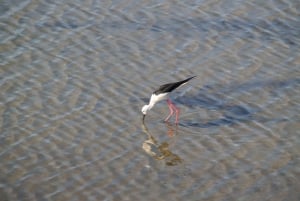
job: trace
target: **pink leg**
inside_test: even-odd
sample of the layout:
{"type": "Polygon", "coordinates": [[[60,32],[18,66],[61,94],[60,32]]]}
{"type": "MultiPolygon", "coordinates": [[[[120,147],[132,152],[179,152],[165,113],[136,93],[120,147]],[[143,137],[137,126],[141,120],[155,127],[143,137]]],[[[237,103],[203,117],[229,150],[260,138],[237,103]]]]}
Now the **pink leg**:
{"type": "Polygon", "coordinates": [[[180,112],[179,108],[178,108],[174,105],[175,112],[176,116],[175,120],[175,124],[178,124],[179,122],[179,116],[180,112]]]}
{"type": "Polygon", "coordinates": [[[167,101],[170,112],[168,116],[166,117],[165,121],[168,121],[171,116],[173,115],[174,111],[172,106],[173,106],[172,102],[168,99],[167,101]]]}
{"type": "Polygon", "coordinates": [[[168,121],[171,116],[173,115],[175,109],[175,116],[176,114],[175,119],[175,123],[178,124],[179,120],[179,116],[180,110],[172,103],[170,99],[167,100],[167,101],[170,112],[170,113],[166,119],[164,120],[167,121],[168,121]]]}

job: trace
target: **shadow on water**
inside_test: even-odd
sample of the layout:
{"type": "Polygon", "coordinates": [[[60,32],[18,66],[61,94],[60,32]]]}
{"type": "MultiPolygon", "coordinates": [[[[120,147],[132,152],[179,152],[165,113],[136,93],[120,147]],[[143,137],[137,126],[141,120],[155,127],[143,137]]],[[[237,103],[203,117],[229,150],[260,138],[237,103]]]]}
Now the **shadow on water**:
{"type": "MultiPolygon", "coordinates": [[[[204,93],[202,90],[201,92],[191,97],[185,97],[185,100],[183,101],[184,98],[179,97],[178,103],[183,104],[186,106],[195,107],[199,107],[203,108],[207,110],[213,110],[222,113],[222,117],[219,118],[201,122],[186,121],[181,121],[178,125],[187,127],[189,126],[205,128],[210,127],[229,125],[255,120],[254,114],[259,110],[252,107],[244,105],[232,105],[228,103],[222,101],[212,94],[204,93]]],[[[177,104],[177,98],[176,101],[177,104]]]]}
{"type": "Polygon", "coordinates": [[[175,145],[175,137],[177,134],[177,126],[175,126],[175,127],[170,124],[166,123],[167,129],[168,129],[167,133],[169,137],[170,141],[168,140],[169,141],[158,142],[149,131],[144,122],[143,121],[142,126],[143,132],[147,135],[148,139],[143,142],[142,147],[145,152],[150,156],[157,160],[163,160],[167,166],[175,166],[179,164],[183,161],[178,155],[173,153],[170,149],[170,147],[175,145]]]}
{"type": "Polygon", "coordinates": [[[204,128],[220,126],[231,125],[248,121],[251,121],[251,117],[250,117],[247,119],[242,119],[228,116],[224,116],[224,117],[217,119],[211,120],[207,122],[198,122],[188,121],[184,121],[178,124],[181,126],[188,127],[197,127],[204,128]]]}
{"type": "Polygon", "coordinates": [[[179,125],[186,127],[195,127],[206,128],[211,127],[231,125],[249,122],[250,121],[256,121],[262,123],[268,122],[272,122],[276,123],[289,120],[286,118],[282,117],[270,119],[259,116],[258,112],[262,111],[264,109],[260,107],[255,107],[245,103],[239,104],[235,104],[227,103],[230,101],[224,100],[224,94],[237,93],[241,93],[248,92],[254,89],[265,90],[263,89],[270,91],[270,96],[274,96],[282,90],[288,87],[292,87],[295,85],[300,84],[300,79],[294,79],[283,81],[275,81],[273,80],[257,82],[252,82],[241,84],[235,84],[224,86],[206,86],[203,88],[196,94],[192,96],[182,96],[177,98],[176,101],[177,104],[182,104],[189,107],[199,107],[203,108],[207,110],[212,110],[217,111],[223,115],[219,118],[201,122],[187,121],[180,121],[179,125]]]}

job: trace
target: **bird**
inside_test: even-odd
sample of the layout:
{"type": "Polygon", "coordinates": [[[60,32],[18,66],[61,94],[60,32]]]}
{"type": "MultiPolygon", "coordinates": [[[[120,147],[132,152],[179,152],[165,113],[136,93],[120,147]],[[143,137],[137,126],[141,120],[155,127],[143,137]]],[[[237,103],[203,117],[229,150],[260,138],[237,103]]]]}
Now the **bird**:
{"type": "Polygon", "coordinates": [[[167,100],[167,102],[169,109],[170,113],[169,114],[165,119],[164,121],[167,122],[174,113],[175,110],[175,124],[178,124],[179,120],[179,113],[180,111],[170,99],[168,94],[177,88],[185,84],[196,76],[192,76],[188,78],[184,80],[176,82],[164,84],[162,85],[152,93],[151,98],[150,96],[149,104],[143,106],[141,111],[143,114],[143,122],[144,122],[147,112],[153,108],[156,103],[161,101],[163,100],[167,100]]]}

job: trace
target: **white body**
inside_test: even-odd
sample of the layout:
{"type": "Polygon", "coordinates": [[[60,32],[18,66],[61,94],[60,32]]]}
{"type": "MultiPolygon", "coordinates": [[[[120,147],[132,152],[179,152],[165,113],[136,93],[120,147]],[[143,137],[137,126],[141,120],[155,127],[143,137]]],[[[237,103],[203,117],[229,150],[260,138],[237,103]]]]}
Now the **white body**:
{"type": "Polygon", "coordinates": [[[163,93],[156,95],[157,94],[152,94],[148,105],[144,105],[141,111],[142,111],[143,114],[146,115],[147,111],[151,109],[156,103],[160,101],[165,100],[168,98],[168,94],[170,93],[163,93]]]}

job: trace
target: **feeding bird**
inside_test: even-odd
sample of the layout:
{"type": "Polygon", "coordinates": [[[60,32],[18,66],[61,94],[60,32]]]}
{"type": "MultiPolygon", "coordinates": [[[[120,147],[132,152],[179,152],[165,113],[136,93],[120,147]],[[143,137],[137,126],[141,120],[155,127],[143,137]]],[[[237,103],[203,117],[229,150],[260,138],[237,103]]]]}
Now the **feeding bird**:
{"type": "Polygon", "coordinates": [[[184,80],[172,83],[170,83],[162,85],[156,90],[152,93],[150,100],[148,105],[144,105],[141,110],[143,114],[143,123],[148,111],[158,102],[163,100],[167,100],[167,102],[169,109],[170,113],[169,114],[166,118],[165,121],[168,121],[175,111],[175,123],[178,124],[179,120],[179,110],[172,102],[169,97],[169,93],[176,89],[177,88],[185,84],[190,80],[197,76],[193,76],[184,80]]]}

